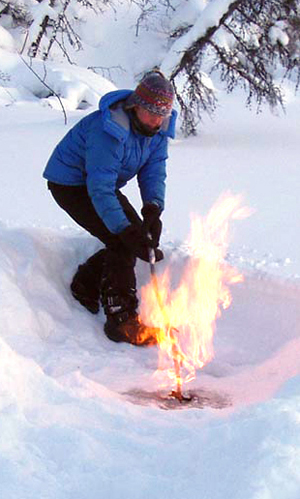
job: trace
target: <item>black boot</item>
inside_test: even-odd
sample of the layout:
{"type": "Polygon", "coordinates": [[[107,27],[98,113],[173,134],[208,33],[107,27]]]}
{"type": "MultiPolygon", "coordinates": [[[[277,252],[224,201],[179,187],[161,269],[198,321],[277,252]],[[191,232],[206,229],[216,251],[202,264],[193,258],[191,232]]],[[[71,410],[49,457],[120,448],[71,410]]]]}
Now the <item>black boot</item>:
{"type": "Polygon", "coordinates": [[[87,260],[87,262],[79,266],[70,286],[73,297],[77,300],[88,310],[93,314],[97,314],[99,311],[100,289],[104,263],[105,249],[98,252],[87,260]]]}
{"type": "Polygon", "coordinates": [[[104,327],[105,335],[111,340],[117,342],[126,342],[138,346],[152,346],[158,344],[158,337],[160,333],[160,328],[149,327],[142,323],[138,315],[135,314],[128,317],[126,321],[120,321],[117,316],[107,316],[107,320],[104,327]]]}
{"type": "Polygon", "coordinates": [[[157,328],[148,327],[142,323],[136,311],[138,305],[138,301],[136,297],[136,290],[131,288],[128,292],[118,293],[109,286],[105,291],[103,290],[101,294],[101,300],[107,319],[104,328],[105,333],[110,340],[117,342],[125,342],[140,346],[149,346],[157,344],[157,340],[160,330],[157,328]]]}

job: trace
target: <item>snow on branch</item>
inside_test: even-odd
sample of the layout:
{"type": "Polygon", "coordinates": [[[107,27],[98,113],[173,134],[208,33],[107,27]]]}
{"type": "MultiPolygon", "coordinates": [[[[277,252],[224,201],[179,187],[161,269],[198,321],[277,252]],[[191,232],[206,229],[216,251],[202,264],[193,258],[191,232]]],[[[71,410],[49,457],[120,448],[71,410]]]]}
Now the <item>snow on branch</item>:
{"type": "Polygon", "coordinates": [[[209,3],[200,16],[198,20],[192,28],[174,43],[169,53],[162,63],[161,68],[162,72],[169,78],[174,79],[180,71],[184,68],[187,63],[193,62],[195,57],[199,51],[214,34],[217,30],[226,20],[243,0],[216,0],[209,3]]]}
{"type": "Polygon", "coordinates": [[[211,0],[199,13],[194,23],[181,22],[170,35],[170,41],[175,40],[159,68],[172,80],[182,112],[184,134],[194,134],[203,111],[210,113],[214,111],[216,104],[215,91],[210,77],[214,72],[218,74],[227,91],[231,92],[236,86],[242,87],[248,94],[246,102],[249,106],[254,99],[259,109],[264,102],[272,107],[283,104],[282,88],[278,76],[283,79],[296,73],[296,89],[300,81],[300,50],[298,40],[300,20],[300,0],[211,0]]]}

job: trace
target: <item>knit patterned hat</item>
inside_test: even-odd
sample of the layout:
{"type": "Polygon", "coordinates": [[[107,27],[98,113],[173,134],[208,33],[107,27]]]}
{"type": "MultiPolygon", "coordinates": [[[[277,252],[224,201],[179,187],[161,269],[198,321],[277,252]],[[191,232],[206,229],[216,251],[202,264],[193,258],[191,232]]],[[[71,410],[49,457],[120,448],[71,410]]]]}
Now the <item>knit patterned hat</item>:
{"type": "Polygon", "coordinates": [[[157,71],[151,71],[145,75],[134,91],[127,100],[125,105],[127,109],[139,105],[150,112],[162,116],[168,116],[171,114],[174,95],[172,84],[167,80],[161,72],[157,71]]]}

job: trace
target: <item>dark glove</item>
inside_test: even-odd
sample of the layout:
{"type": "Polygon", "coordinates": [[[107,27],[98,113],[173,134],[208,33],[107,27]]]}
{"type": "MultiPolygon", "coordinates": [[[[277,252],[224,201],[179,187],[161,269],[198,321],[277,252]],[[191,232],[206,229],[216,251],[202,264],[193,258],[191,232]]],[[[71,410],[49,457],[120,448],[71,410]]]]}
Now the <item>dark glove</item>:
{"type": "MultiPolygon", "coordinates": [[[[149,249],[152,245],[152,241],[144,234],[143,230],[139,226],[132,224],[124,229],[119,235],[120,239],[129,251],[135,256],[149,263],[149,249]]],[[[161,250],[155,248],[155,257],[157,262],[163,259],[163,254],[161,250]]]]}
{"type": "Polygon", "coordinates": [[[143,219],[142,229],[145,235],[150,235],[152,242],[151,246],[156,249],[159,245],[159,241],[162,230],[162,223],[160,219],[161,212],[161,208],[157,205],[153,203],[146,203],[141,211],[143,219]]]}

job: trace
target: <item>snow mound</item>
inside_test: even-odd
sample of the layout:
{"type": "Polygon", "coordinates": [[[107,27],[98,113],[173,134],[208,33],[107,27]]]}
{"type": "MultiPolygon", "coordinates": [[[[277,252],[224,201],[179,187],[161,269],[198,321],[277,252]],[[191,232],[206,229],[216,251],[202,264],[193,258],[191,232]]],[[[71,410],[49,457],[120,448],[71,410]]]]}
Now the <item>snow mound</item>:
{"type": "Polygon", "coordinates": [[[39,60],[21,56],[14,53],[8,52],[0,48],[0,79],[1,83],[0,94],[0,106],[12,104],[17,101],[40,101],[42,105],[48,105],[56,109],[61,109],[61,102],[66,110],[84,109],[90,106],[97,107],[100,96],[117,88],[108,80],[94,73],[90,70],[68,64],[59,64],[47,62],[47,65],[39,60]],[[60,103],[57,95],[62,99],[60,103]]]}

